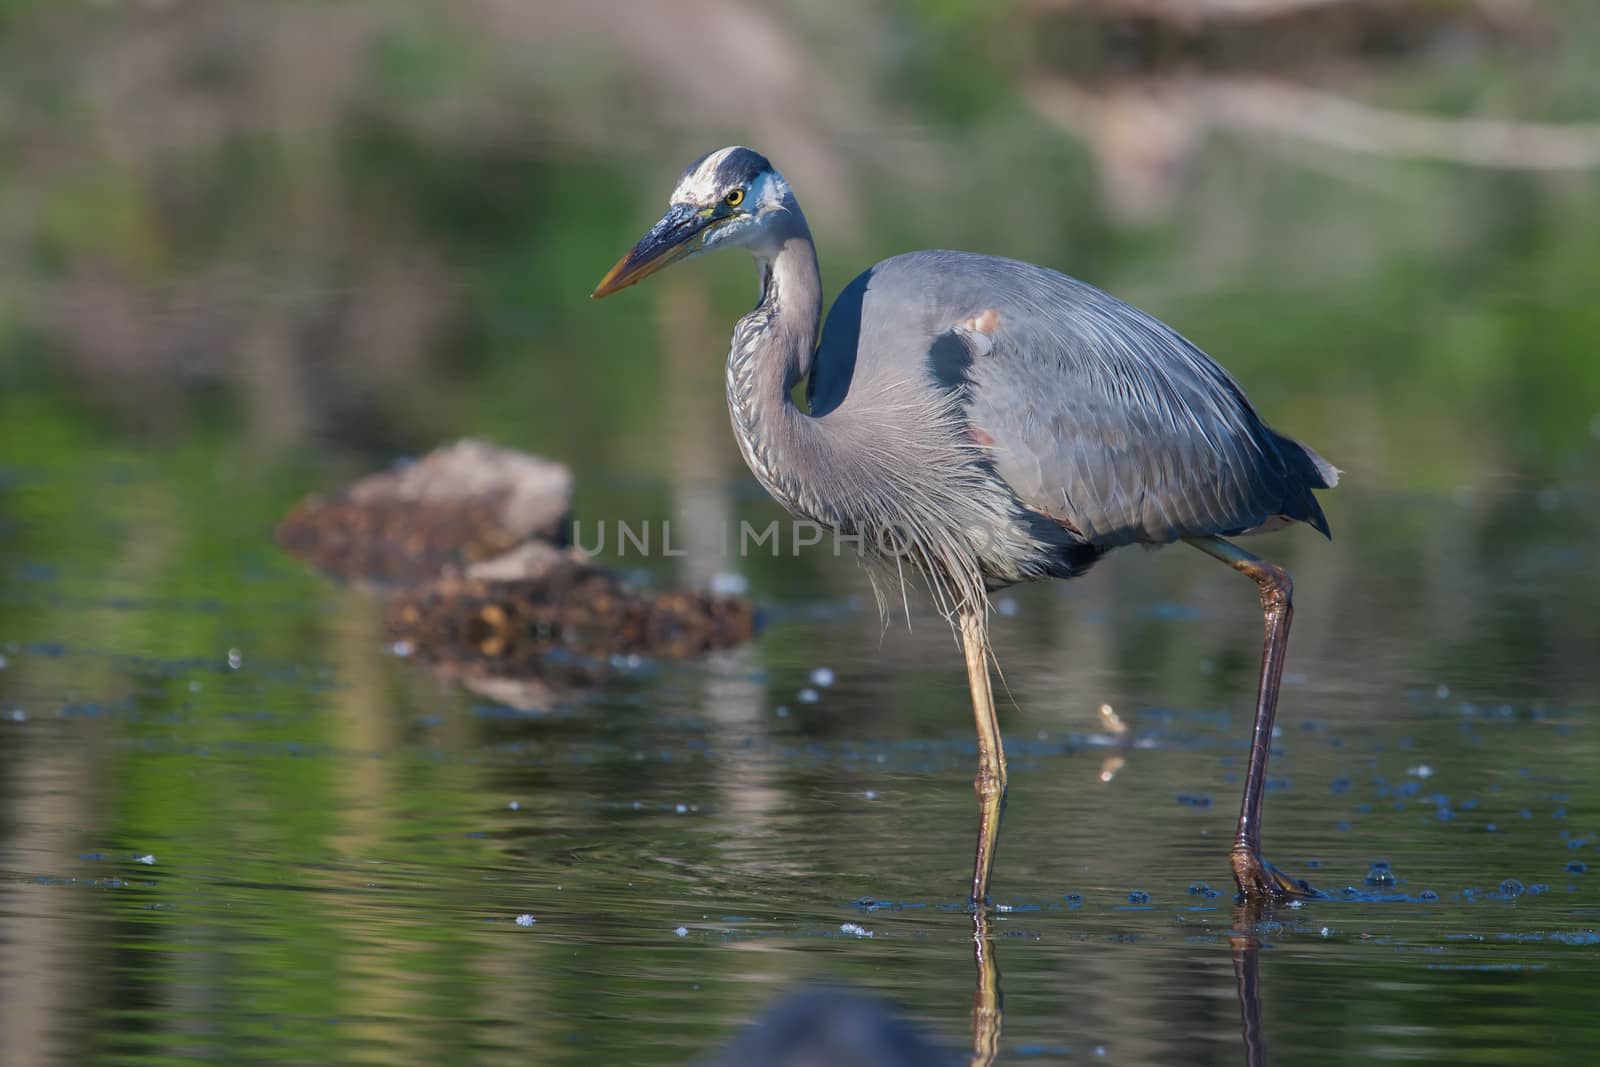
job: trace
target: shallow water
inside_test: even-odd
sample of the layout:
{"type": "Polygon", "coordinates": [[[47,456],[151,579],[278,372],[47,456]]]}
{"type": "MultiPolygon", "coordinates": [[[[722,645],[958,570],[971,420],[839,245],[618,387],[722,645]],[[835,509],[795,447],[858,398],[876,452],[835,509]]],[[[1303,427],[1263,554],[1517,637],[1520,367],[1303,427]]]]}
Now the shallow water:
{"type": "MultiPolygon", "coordinates": [[[[975,972],[964,890],[975,823],[971,718],[954,642],[924,604],[882,630],[865,583],[849,563],[808,557],[751,570],[770,622],[755,644],[696,664],[623,663],[600,689],[560,692],[545,712],[518,711],[441,680],[384,647],[371,601],[305,574],[267,540],[284,491],[215,470],[177,489],[135,454],[112,465],[7,470],[6,564],[0,576],[0,998],[9,1062],[689,1063],[797,981],[828,976],[886,994],[941,1042],[968,1047],[975,972]],[[175,564],[178,517],[199,507],[216,519],[175,564]]],[[[1600,791],[1595,782],[1594,495],[1578,487],[1519,485],[1436,500],[1339,490],[1331,545],[1300,531],[1257,542],[1296,571],[1298,608],[1267,800],[1267,855],[1331,894],[1257,923],[1233,910],[1225,852],[1238,797],[1260,628],[1251,587],[1194,551],[1122,552],[1083,580],[1005,593],[995,622],[1012,787],[995,876],[991,941],[1003,999],[1001,1063],[1244,1063],[1241,1009],[1257,1010],[1268,1062],[1571,1063],[1593,1044],[1600,979],[1600,791]],[[1234,964],[1253,936],[1260,1002],[1241,997],[1234,964]],[[1100,732],[1098,705],[1112,703],[1132,728],[1122,742],[1100,732]]],[[[765,505],[733,487],[730,506],[764,516],[765,505]]]]}

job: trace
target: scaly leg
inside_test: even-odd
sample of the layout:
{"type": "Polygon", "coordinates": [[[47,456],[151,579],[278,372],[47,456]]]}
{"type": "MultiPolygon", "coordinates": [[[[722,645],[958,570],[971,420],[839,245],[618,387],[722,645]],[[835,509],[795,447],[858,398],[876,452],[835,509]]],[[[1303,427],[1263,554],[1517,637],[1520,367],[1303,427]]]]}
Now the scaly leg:
{"type": "Polygon", "coordinates": [[[975,857],[971,896],[972,906],[980,910],[988,903],[988,886],[1006,793],[1006,766],[989,677],[987,625],[983,609],[963,608],[960,614],[960,631],[977,727],[979,767],[974,783],[980,806],[980,825],[975,857]]]}
{"type": "Polygon", "coordinates": [[[1287,639],[1293,612],[1292,598],[1293,584],[1287,571],[1256,556],[1219,537],[1190,538],[1187,542],[1251,578],[1258,586],[1265,624],[1265,636],[1257,702],[1243,798],[1230,860],[1239,892],[1245,896],[1297,897],[1317,895],[1308,883],[1285,875],[1261,859],[1260,825],[1276,703],[1287,649],[1287,639]]]}

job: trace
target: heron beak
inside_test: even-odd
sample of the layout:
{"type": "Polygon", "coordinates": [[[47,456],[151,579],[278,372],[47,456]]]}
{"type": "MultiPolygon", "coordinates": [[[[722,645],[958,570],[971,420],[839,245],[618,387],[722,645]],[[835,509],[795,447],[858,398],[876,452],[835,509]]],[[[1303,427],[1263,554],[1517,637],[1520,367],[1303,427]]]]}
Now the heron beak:
{"type": "Polygon", "coordinates": [[[594,300],[606,297],[638,282],[669,265],[704,250],[703,236],[710,227],[721,220],[689,204],[677,204],[602,278],[591,295],[594,300]]]}

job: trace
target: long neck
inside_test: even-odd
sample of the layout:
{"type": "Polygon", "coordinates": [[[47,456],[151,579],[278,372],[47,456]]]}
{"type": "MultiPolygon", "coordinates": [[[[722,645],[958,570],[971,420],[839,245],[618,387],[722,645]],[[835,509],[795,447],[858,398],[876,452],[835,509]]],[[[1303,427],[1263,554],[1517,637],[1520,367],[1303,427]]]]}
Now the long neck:
{"type": "Polygon", "coordinates": [[[815,446],[818,438],[813,421],[796,407],[791,396],[795,385],[810,372],[818,338],[822,306],[820,273],[809,229],[797,206],[784,213],[782,227],[767,250],[756,255],[762,272],[762,293],[757,307],[736,323],[727,366],[727,393],[732,424],[747,463],[766,488],[788,507],[820,519],[815,502],[808,500],[792,474],[815,446]]]}

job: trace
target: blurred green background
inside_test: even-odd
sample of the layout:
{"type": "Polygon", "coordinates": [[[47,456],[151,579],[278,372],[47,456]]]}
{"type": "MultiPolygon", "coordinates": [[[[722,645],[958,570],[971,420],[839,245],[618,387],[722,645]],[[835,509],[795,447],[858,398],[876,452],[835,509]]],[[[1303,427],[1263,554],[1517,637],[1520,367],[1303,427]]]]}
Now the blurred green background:
{"type": "MultiPolygon", "coordinates": [[[[597,305],[589,289],[659,212],[682,166],[720,144],[749,143],[783,169],[808,212],[830,294],[875,260],[918,247],[964,248],[1036,261],[1096,283],[1173,323],[1237,375],[1265,417],[1346,471],[1325,501],[1337,541],[1290,533],[1261,546],[1300,577],[1292,715],[1343,721],[1351,747],[1288,763],[1303,784],[1268,805],[1344,882],[1390,851],[1435,862],[1441,887],[1560,879],[1568,845],[1532,836],[1478,854],[1388,812],[1386,788],[1425,756],[1460,777],[1439,786],[1548,819],[1570,811],[1574,840],[1600,819],[1592,719],[1600,632],[1593,555],[1600,426],[1600,6],[1585,0],[1006,0],[266,2],[262,0],[0,0],[0,731],[0,838],[4,843],[0,1028],[38,1062],[682,1062],[815,963],[903,994],[937,1031],[959,1035],[971,979],[962,931],[928,912],[867,958],[818,939],[862,891],[940,901],[956,894],[967,852],[970,724],[957,660],[926,609],[914,637],[882,639],[855,568],[822,556],[728,561],[711,550],[715,523],[776,514],[740,466],[721,399],[727,331],[756,295],[743,257],[714,256],[597,305]],[[585,517],[684,520],[690,557],[625,561],[667,583],[741,569],[776,621],[758,645],[704,668],[630,678],[535,726],[382,653],[372,603],[309,576],[271,545],[272,524],[302,494],[466,434],[569,462],[585,517]],[[662,942],[677,923],[761,908],[772,938],[662,942]],[[1497,728],[1456,729],[1460,699],[1513,710],[1497,728]],[[822,662],[842,681],[817,710],[793,699],[822,662]],[[507,944],[507,916],[537,910],[540,938],[507,944]],[[717,815],[689,829],[671,813],[695,796],[717,815]],[[642,828],[618,813],[640,798],[657,819],[642,828]]],[[[1206,747],[1242,733],[1260,627],[1248,589],[1173,552],[1120,554],[1081,585],[1021,591],[997,638],[1019,707],[1004,711],[1024,741],[1088,723],[1093,706],[1234,708],[1232,724],[1198,719],[1206,747]]],[[[1399,992],[1365,985],[1366,949],[1317,940],[1276,958],[1282,1048],[1331,1058],[1560,1063],[1584,1032],[1595,966],[1517,948],[1531,974],[1406,972],[1399,992]]],[[[1150,884],[1170,902],[1197,870],[1217,884],[1234,789],[1225,756],[1148,755],[1117,778],[1117,803],[1087,803],[1098,763],[1046,750],[1023,756],[996,882],[1019,899],[1150,884]],[[1197,776],[1216,808],[1165,822],[1140,815],[1197,776]]],[[[1227,954],[1061,945],[1135,920],[1103,915],[1008,951],[1008,1049],[1037,1063],[1112,1040],[1119,1062],[1237,1062],[1227,954]],[[1104,992],[1066,1012],[1061,987],[1104,992]]],[[[1334,917],[1356,945],[1362,922],[1415,949],[1487,923],[1470,912],[1440,924],[1334,917]]],[[[1593,896],[1581,882],[1529,923],[1593,925],[1593,896]]]]}

